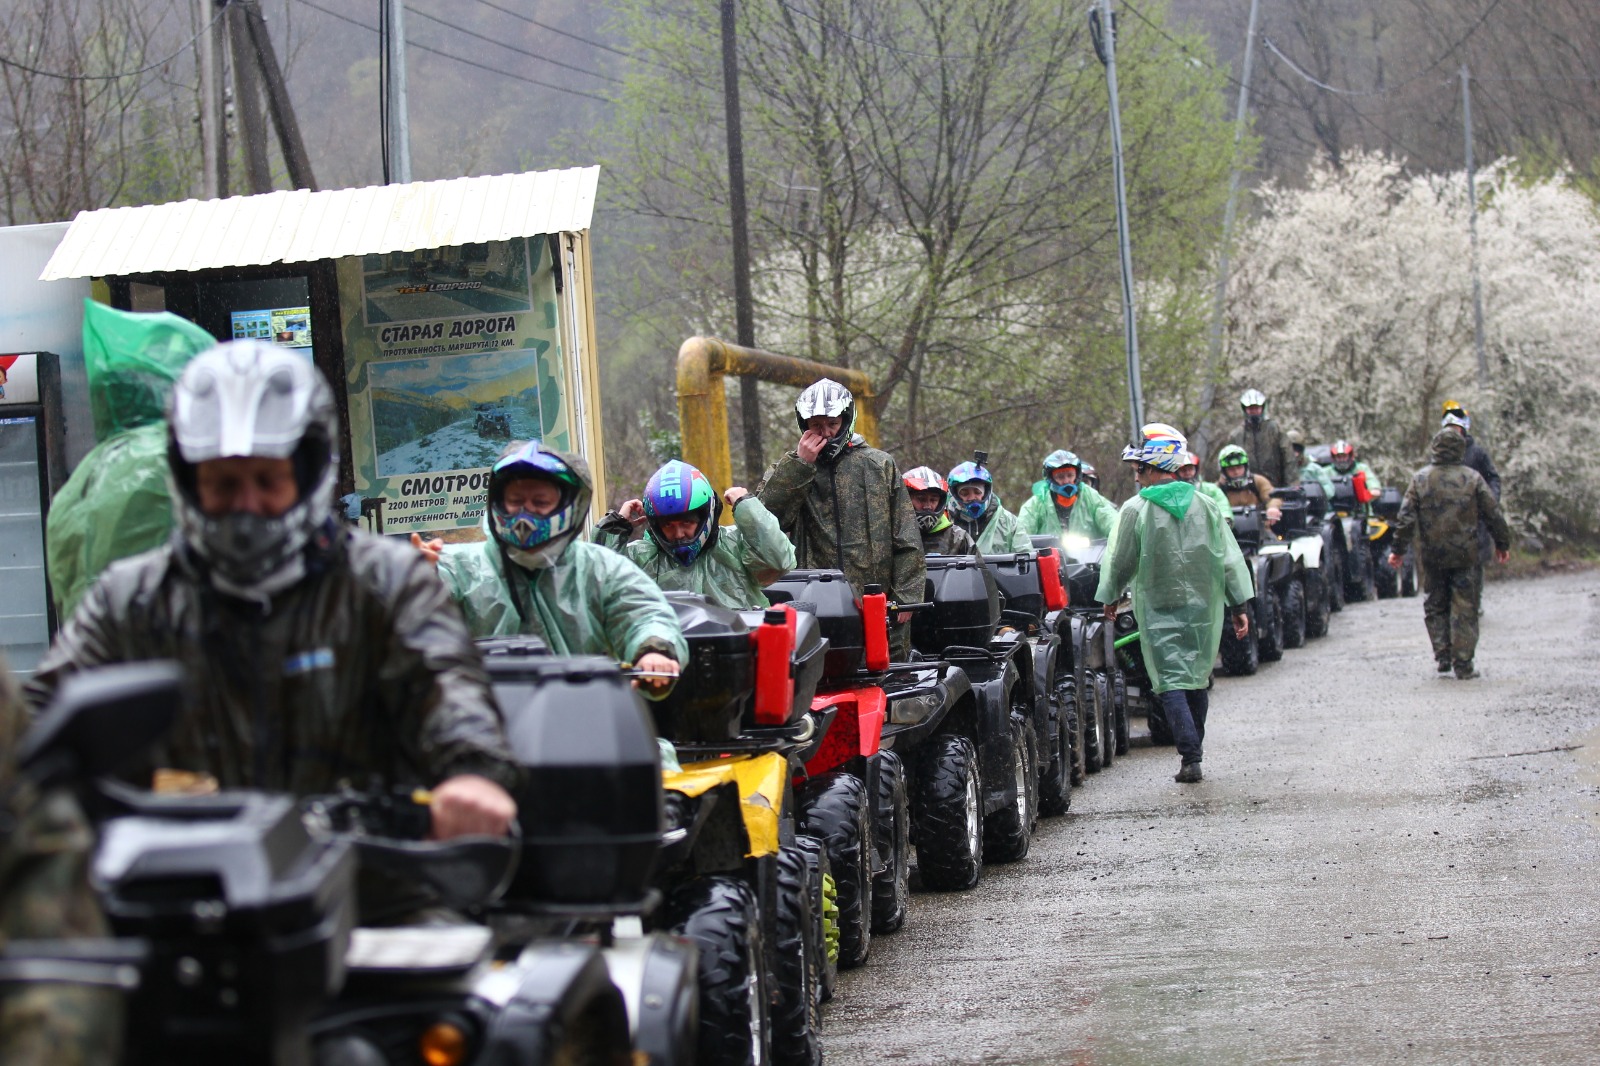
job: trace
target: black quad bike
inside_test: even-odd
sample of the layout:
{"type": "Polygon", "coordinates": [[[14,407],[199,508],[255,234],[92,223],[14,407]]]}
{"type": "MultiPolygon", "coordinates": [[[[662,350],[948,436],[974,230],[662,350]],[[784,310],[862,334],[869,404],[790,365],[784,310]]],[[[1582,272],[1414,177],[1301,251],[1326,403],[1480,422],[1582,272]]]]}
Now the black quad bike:
{"type": "MultiPolygon", "coordinates": [[[[1068,587],[1068,606],[1056,619],[1056,629],[1071,652],[1076,692],[1076,728],[1072,731],[1074,744],[1073,783],[1081,783],[1087,774],[1098,773],[1126,751],[1129,733],[1130,691],[1135,691],[1113,653],[1114,627],[1104,620],[1104,605],[1096,599],[1107,541],[1064,538],[1062,573],[1068,587]]],[[[1056,541],[1053,537],[1034,537],[1034,544],[1056,541]]]]}
{"type": "Polygon", "coordinates": [[[1376,592],[1380,598],[1411,597],[1416,595],[1418,587],[1414,555],[1409,550],[1402,559],[1402,566],[1398,569],[1391,566],[1388,560],[1394,540],[1393,523],[1397,520],[1403,501],[1403,494],[1398,487],[1384,487],[1371,505],[1372,514],[1368,520],[1367,534],[1374,567],[1376,592]]]}
{"type": "MultiPolygon", "coordinates": [[[[791,611],[735,612],[688,593],[668,593],[690,651],[678,681],[664,699],[647,704],[656,734],[672,743],[679,765],[663,772],[666,843],[649,879],[660,905],[641,917],[645,927],[684,937],[696,947],[699,1012],[697,1043],[701,1062],[720,1064],[775,1061],[809,1064],[821,1061],[820,1006],[832,973],[824,924],[829,867],[820,842],[805,838],[797,829],[800,808],[790,784],[793,771],[820,742],[829,723],[813,713],[810,701],[829,646],[813,619],[791,611]]],[[[541,642],[528,638],[499,638],[480,643],[496,686],[535,681],[560,660],[546,656],[541,642]]]]}
{"type": "Polygon", "coordinates": [[[1354,476],[1333,472],[1332,476],[1334,489],[1330,505],[1341,527],[1344,550],[1342,558],[1344,573],[1343,592],[1345,602],[1363,602],[1377,598],[1376,570],[1369,540],[1369,525],[1370,505],[1359,498],[1354,476]]]}
{"type": "MultiPolygon", "coordinates": [[[[1296,487],[1273,490],[1279,499],[1282,513],[1275,532],[1286,542],[1301,568],[1304,609],[1304,638],[1325,637],[1335,604],[1342,604],[1342,526],[1333,519],[1320,483],[1311,481],[1296,487]]],[[[1300,647],[1299,633],[1287,633],[1287,647],[1300,647]]]]}
{"type": "MultiPolygon", "coordinates": [[[[251,790],[196,796],[156,795],[103,781],[89,791],[101,838],[90,877],[119,941],[7,945],[0,981],[80,979],[127,992],[124,1063],[227,1062],[266,1066],[372,1066],[415,1062],[492,1063],[623,1062],[642,1054],[657,1063],[694,1063],[694,954],[674,937],[636,937],[632,949],[650,983],[633,1017],[601,941],[579,937],[551,939],[499,922],[498,907],[524,913],[568,906],[614,914],[643,902],[643,877],[661,843],[658,765],[644,712],[612,666],[609,693],[585,685],[585,719],[560,711],[539,731],[556,751],[581,755],[587,773],[561,774],[560,759],[527,767],[530,782],[519,802],[550,801],[520,863],[516,839],[478,838],[428,843],[425,794],[378,787],[303,800],[251,790]],[[357,872],[363,877],[363,906],[402,903],[411,894],[463,916],[450,923],[357,929],[357,872]]],[[[85,674],[68,682],[23,745],[23,762],[40,782],[86,781],[116,770],[165,731],[180,704],[181,677],[173,664],[140,664],[85,674]]],[[[537,729],[538,709],[507,717],[537,729]]]]}
{"type": "Polygon", "coordinates": [[[1304,590],[1300,565],[1288,545],[1277,540],[1267,528],[1264,512],[1252,505],[1233,508],[1233,533],[1252,575],[1253,593],[1245,608],[1249,623],[1247,636],[1242,640],[1233,633],[1231,626],[1224,626],[1219,656],[1224,673],[1237,676],[1254,674],[1261,663],[1281,660],[1285,646],[1286,617],[1293,611],[1289,624],[1300,627],[1302,638],[1305,615],[1304,590]]]}

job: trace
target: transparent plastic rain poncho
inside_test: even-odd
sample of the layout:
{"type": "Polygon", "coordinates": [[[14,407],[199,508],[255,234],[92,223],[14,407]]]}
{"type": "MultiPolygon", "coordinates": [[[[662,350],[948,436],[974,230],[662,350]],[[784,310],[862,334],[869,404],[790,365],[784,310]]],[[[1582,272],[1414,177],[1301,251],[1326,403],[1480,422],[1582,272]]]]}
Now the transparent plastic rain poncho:
{"type": "Polygon", "coordinates": [[[59,620],[67,619],[90,586],[110,563],[162,545],[169,535],[172,521],[167,475],[165,406],[173,383],[191,358],[217,343],[209,333],[177,315],[123,312],[86,300],[83,337],[90,398],[98,444],[82,459],[51,503],[46,532],[48,574],[59,620]]]}
{"type": "Polygon", "coordinates": [[[1097,599],[1105,603],[1115,602],[1130,584],[1140,631],[1142,655],[1156,692],[1205,689],[1219,649],[1226,608],[1246,603],[1253,594],[1252,577],[1221,509],[1189,483],[1175,481],[1147,488],[1123,505],[1104,559],[1097,599]]]}

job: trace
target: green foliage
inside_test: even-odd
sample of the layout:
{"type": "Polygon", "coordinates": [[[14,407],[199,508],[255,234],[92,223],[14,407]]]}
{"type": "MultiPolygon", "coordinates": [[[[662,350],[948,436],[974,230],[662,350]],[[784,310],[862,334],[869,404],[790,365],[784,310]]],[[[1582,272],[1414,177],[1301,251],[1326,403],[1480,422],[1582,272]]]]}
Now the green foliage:
{"type": "MultiPolygon", "coordinates": [[[[1006,454],[1001,489],[1020,501],[1038,456],[1065,443],[1109,463],[1128,432],[1104,71],[1093,54],[1083,8],[1044,0],[823,0],[801,9],[778,2],[750,2],[740,8],[743,123],[759,347],[867,370],[874,382],[885,446],[903,451],[901,462],[948,467],[976,446],[1006,454]]],[[[616,22],[634,54],[607,138],[609,179],[636,219],[628,306],[640,331],[680,339],[692,331],[732,336],[726,146],[716,10],[684,0],[620,0],[616,22]],[[662,305],[694,308],[677,319],[660,315],[662,305]]],[[[1142,312],[1146,388],[1168,413],[1192,406],[1207,325],[1210,266],[1234,148],[1221,73],[1201,39],[1124,20],[1118,55],[1137,275],[1153,300],[1142,312]]],[[[769,429],[790,447],[781,402],[771,402],[769,429]]],[[[1145,16],[1161,27],[1165,9],[1151,4],[1145,16]]]]}

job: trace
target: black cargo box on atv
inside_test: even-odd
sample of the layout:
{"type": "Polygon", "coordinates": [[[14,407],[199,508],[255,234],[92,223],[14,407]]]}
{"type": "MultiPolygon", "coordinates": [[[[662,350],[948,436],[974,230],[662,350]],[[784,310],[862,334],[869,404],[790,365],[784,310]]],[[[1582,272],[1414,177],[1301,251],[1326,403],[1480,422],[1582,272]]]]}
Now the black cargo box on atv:
{"type": "Polygon", "coordinates": [[[637,905],[645,897],[662,838],[662,784],[659,748],[642,699],[614,663],[601,657],[551,657],[538,640],[503,638],[480,642],[514,759],[525,769],[515,796],[522,819],[522,857],[503,902],[508,905],[637,905]]]}
{"type": "Polygon", "coordinates": [[[1247,555],[1259,551],[1263,541],[1263,532],[1264,519],[1260,510],[1255,505],[1246,505],[1233,508],[1233,533],[1241,551],[1247,555]]]}
{"type": "Polygon", "coordinates": [[[1005,613],[1014,612],[1042,622],[1046,614],[1044,595],[1039,572],[1039,561],[1036,554],[1029,552],[1019,552],[1003,555],[987,555],[985,560],[994,577],[1003,599],[1002,608],[1005,613]]]}
{"type": "Polygon", "coordinates": [[[827,643],[823,676],[834,678],[853,674],[862,671],[865,659],[865,627],[854,588],[839,570],[793,570],[763,590],[773,605],[791,603],[798,612],[812,614],[820,627],[820,635],[827,643]]]}
{"type": "Polygon", "coordinates": [[[950,557],[932,556],[927,559],[927,591],[924,598],[935,605],[932,610],[919,612],[913,617],[912,636],[914,645],[920,652],[936,656],[951,646],[986,648],[1001,620],[1001,598],[994,572],[975,557],[950,557]]]}
{"type": "MultiPolygon", "coordinates": [[[[753,697],[756,683],[756,650],[753,635],[763,623],[763,611],[739,612],[710,603],[693,593],[670,592],[665,595],[676,612],[690,655],[670,695],[650,705],[659,735],[677,744],[701,744],[729,740],[761,724],[755,720],[753,697]]],[[[788,669],[796,687],[789,719],[808,710],[822,673],[827,646],[817,617],[802,611],[795,614],[795,642],[788,669]]]]}

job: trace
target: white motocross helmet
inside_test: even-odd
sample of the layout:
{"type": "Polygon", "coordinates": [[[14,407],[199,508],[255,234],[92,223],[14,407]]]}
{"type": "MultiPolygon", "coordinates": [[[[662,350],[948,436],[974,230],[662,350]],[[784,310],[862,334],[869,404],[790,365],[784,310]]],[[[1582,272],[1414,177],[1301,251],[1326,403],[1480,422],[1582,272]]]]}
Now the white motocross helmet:
{"type": "Polygon", "coordinates": [[[852,394],[842,383],[824,377],[803,390],[795,405],[799,428],[803,431],[807,429],[807,421],[814,416],[836,417],[841,419],[841,430],[824,447],[818,458],[825,463],[836,460],[852,437],[855,408],[852,394]]]}
{"type": "Polygon", "coordinates": [[[191,360],[175,385],[170,406],[168,458],[173,482],[173,508],[180,539],[227,585],[242,591],[282,588],[285,576],[299,573],[303,552],[316,532],[327,524],[332,510],[338,465],[334,397],[324,377],[303,357],[262,341],[242,340],[221,344],[191,360]],[[288,458],[292,463],[299,492],[298,501],[284,514],[273,518],[240,512],[208,517],[200,508],[196,486],[196,465],[209,460],[235,457],[288,458]]]}

